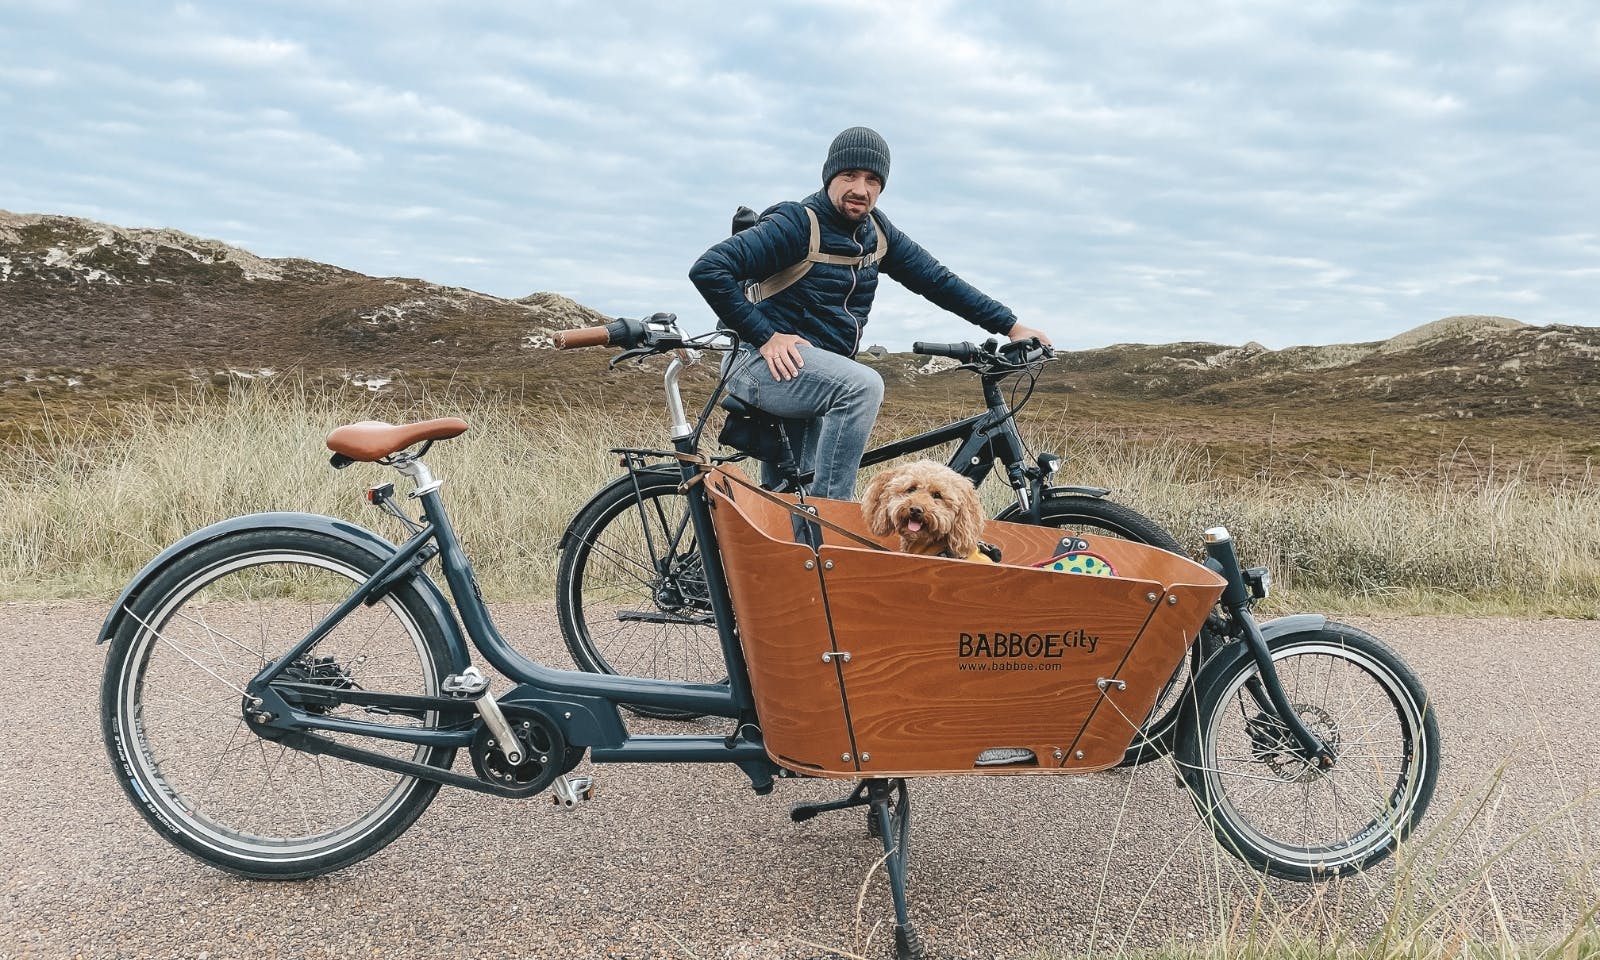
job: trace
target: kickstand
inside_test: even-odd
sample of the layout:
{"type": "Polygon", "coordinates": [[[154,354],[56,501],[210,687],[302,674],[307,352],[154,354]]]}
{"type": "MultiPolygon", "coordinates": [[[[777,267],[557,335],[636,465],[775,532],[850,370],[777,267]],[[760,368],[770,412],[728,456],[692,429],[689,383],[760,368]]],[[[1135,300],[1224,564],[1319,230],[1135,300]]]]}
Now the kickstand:
{"type": "Polygon", "coordinates": [[[910,922],[906,901],[906,872],[909,860],[910,817],[911,813],[905,780],[870,779],[866,783],[871,808],[877,819],[886,857],[885,863],[895,914],[894,939],[897,960],[922,960],[925,952],[920,937],[910,922]]]}
{"type": "Polygon", "coordinates": [[[869,806],[869,825],[875,828],[871,831],[881,838],[885,854],[885,863],[895,914],[894,940],[897,960],[922,960],[925,954],[923,945],[909,918],[906,900],[906,873],[909,861],[910,809],[907,787],[904,779],[873,778],[860,781],[849,795],[842,799],[824,803],[795,805],[789,813],[795,822],[808,820],[820,813],[865,805],[869,806]]]}
{"type": "Polygon", "coordinates": [[[791,819],[795,822],[802,822],[810,819],[821,813],[867,805],[871,802],[867,794],[871,780],[861,780],[847,797],[841,800],[812,804],[796,804],[790,810],[791,819]]]}

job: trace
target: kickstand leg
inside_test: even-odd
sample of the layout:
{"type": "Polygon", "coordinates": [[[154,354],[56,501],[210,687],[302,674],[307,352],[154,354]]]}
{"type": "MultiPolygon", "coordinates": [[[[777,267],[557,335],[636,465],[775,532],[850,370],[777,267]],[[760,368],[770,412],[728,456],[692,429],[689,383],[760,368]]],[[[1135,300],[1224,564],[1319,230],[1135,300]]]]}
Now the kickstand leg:
{"type": "Polygon", "coordinates": [[[866,805],[871,802],[868,795],[870,780],[861,780],[848,796],[840,800],[811,804],[798,804],[790,808],[790,816],[794,822],[802,822],[810,819],[821,813],[866,805]]]}
{"type": "Polygon", "coordinates": [[[906,785],[903,779],[872,779],[864,782],[872,812],[876,816],[886,856],[885,860],[895,915],[894,937],[897,960],[923,960],[924,949],[919,936],[910,921],[906,901],[906,872],[909,860],[910,808],[906,785]]]}

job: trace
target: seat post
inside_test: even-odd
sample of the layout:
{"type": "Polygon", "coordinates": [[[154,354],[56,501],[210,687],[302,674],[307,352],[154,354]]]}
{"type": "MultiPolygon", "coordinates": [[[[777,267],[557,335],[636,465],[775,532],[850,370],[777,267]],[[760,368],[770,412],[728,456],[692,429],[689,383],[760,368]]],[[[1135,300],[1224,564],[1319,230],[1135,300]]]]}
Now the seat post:
{"type": "Polygon", "coordinates": [[[436,479],[423,461],[417,458],[400,455],[396,455],[393,465],[400,473],[412,479],[415,489],[408,495],[412,498],[418,498],[438,490],[443,484],[442,479],[436,479]]]}

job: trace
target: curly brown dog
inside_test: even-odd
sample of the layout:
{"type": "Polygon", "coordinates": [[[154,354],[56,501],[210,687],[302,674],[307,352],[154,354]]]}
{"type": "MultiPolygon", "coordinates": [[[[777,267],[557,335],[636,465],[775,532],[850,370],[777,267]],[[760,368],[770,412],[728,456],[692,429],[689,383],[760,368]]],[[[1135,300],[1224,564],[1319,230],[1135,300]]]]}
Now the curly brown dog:
{"type": "Polygon", "coordinates": [[[975,489],[970,481],[947,466],[930,460],[921,460],[883,470],[869,482],[863,494],[862,511],[871,532],[879,536],[897,533],[902,551],[919,555],[938,556],[993,562],[991,557],[979,550],[979,538],[984,522],[984,513],[975,489]]]}

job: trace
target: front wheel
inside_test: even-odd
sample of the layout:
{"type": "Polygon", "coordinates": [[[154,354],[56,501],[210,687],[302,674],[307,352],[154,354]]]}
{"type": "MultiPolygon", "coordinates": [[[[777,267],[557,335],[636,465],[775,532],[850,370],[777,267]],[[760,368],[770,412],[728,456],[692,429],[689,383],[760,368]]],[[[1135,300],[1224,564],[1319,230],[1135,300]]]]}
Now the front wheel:
{"type": "Polygon", "coordinates": [[[1420,682],[1397,654],[1373,637],[1353,627],[1329,621],[1322,629],[1269,640],[1271,659],[1294,711],[1337,754],[1333,767],[1324,771],[1302,757],[1293,737],[1266,698],[1255,658],[1243,657],[1199,691],[1197,716],[1181,726],[1175,755],[1195,803],[1222,846],[1260,872],[1293,880],[1319,880],[1358,872],[1386,858],[1422,817],[1433,794],[1439,766],[1439,735],[1435,716],[1420,682]]]}
{"type": "MultiPolygon", "coordinates": [[[[564,640],[577,666],[588,672],[704,683],[726,682],[726,667],[707,582],[678,471],[653,469],[634,472],[600,491],[579,513],[564,538],[557,576],[557,615],[564,640]]],[[[669,708],[628,705],[636,714],[669,719],[689,719],[697,714],[669,708]]]]}
{"type": "MultiPolygon", "coordinates": [[[[384,558],[343,540],[310,531],[277,529],[228,533],[179,557],[131,601],[109,649],[100,701],[103,731],[115,774],[135,807],[158,832],[186,852],[220,869],[257,879],[297,879],[327,873],[369,856],[399,836],[423,812],[438,790],[437,783],[297,750],[263,737],[245,718],[247,684],[268,662],[282,656],[380,567],[384,558]]],[[[416,587],[404,582],[371,606],[357,606],[281,675],[301,685],[437,697],[451,662],[439,625],[416,587]]],[[[455,750],[342,734],[318,734],[403,759],[448,769],[455,750]]],[[[438,727],[437,713],[408,714],[345,704],[305,708],[331,718],[423,728],[438,727]]]]}

